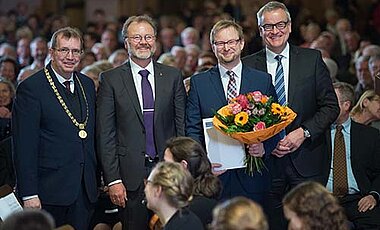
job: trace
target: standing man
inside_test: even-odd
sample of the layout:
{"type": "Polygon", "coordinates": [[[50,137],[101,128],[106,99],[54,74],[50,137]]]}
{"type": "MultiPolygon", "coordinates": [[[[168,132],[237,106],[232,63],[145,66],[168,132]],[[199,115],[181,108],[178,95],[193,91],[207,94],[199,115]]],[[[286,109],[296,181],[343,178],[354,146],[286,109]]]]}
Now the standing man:
{"type": "MultiPolygon", "coordinates": [[[[205,147],[202,119],[209,118],[214,116],[214,112],[227,104],[229,100],[241,94],[256,91],[260,91],[264,94],[277,98],[275,91],[270,78],[269,74],[247,67],[241,63],[240,56],[245,43],[243,33],[241,26],[234,22],[229,20],[221,20],[214,25],[210,34],[210,41],[214,53],[218,60],[218,64],[207,71],[198,74],[191,77],[189,94],[186,111],[186,135],[201,143],[205,147]]],[[[257,173],[252,177],[245,173],[245,169],[233,169],[227,171],[220,175],[223,185],[222,199],[228,199],[235,196],[246,196],[264,205],[264,195],[269,191],[269,173],[264,169],[262,175],[257,173]]],[[[249,153],[255,156],[262,157],[265,151],[262,143],[250,146],[249,153]]]]}
{"type": "Polygon", "coordinates": [[[272,177],[272,186],[270,194],[271,208],[271,214],[269,220],[272,229],[285,229],[285,220],[282,213],[282,198],[289,189],[306,180],[322,181],[322,165],[326,152],[326,141],[323,134],[335,120],[339,112],[337,100],[327,68],[322,60],[320,52],[315,50],[300,48],[289,44],[288,39],[291,32],[291,18],[288,10],[285,5],[279,2],[273,1],[263,6],[258,12],[257,17],[260,34],[265,44],[265,49],[243,59],[243,63],[271,74],[276,90],[280,104],[287,104],[297,113],[297,117],[286,129],[286,134],[278,143],[276,148],[272,153],[273,160],[272,177]]]}
{"type": "Polygon", "coordinates": [[[327,132],[328,147],[328,160],[324,168],[325,176],[325,182],[327,189],[333,193],[338,198],[339,202],[344,209],[348,219],[355,225],[355,229],[380,229],[380,208],[378,205],[380,201],[380,135],[378,130],[372,127],[360,124],[352,120],[349,115],[355,99],[353,87],[347,83],[342,82],[334,83],[334,88],[339,101],[340,113],[336,121],[327,132]]]}
{"type": "Polygon", "coordinates": [[[74,70],[79,62],[83,49],[83,43],[81,35],[77,29],[66,27],[55,32],[52,37],[50,50],[51,62],[44,68],[21,83],[18,87],[12,117],[14,148],[14,161],[17,178],[17,191],[24,203],[24,208],[42,208],[49,212],[54,218],[57,226],[70,223],[75,229],[87,229],[93,205],[97,198],[96,177],[96,161],[94,141],[95,129],[95,92],[92,80],[74,70]]]}
{"type": "Polygon", "coordinates": [[[119,67],[102,73],[97,105],[97,129],[98,153],[102,162],[105,182],[109,187],[110,198],[113,203],[124,208],[123,213],[123,229],[146,229],[148,222],[148,213],[146,207],[141,202],[144,198],[144,182],[153,166],[163,157],[166,140],[172,137],[184,135],[185,112],[186,95],[179,70],[154,62],[152,57],[156,49],[156,40],[157,30],[155,24],[149,16],[131,16],[124,24],[122,33],[125,40],[125,47],[129,53],[129,61],[119,67]]]}

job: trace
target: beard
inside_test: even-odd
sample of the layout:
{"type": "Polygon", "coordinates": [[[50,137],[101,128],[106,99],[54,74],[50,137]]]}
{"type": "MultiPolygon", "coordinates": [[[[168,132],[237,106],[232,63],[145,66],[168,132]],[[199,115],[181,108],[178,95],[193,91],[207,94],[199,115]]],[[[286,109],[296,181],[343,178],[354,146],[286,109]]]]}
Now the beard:
{"type": "Polygon", "coordinates": [[[148,45],[140,45],[136,47],[132,47],[129,43],[128,45],[128,48],[129,56],[134,57],[141,60],[145,60],[148,59],[152,57],[156,49],[156,48],[154,45],[153,47],[147,44],[148,45]],[[145,48],[146,49],[142,51],[138,49],[141,47],[145,48]]]}

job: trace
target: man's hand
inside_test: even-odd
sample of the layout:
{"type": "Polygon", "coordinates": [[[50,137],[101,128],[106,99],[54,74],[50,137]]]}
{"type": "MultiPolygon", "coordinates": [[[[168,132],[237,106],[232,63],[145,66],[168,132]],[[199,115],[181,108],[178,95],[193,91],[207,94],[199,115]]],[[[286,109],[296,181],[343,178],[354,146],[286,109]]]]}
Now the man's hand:
{"type": "Polygon", "coordinates": [[[247,145],[248,152],[251,156],[256,157],[263,157],[263,156],[265,153],[264,147],[263,143],[259,143],[257,144],[253,144],[247,145]]]}
{"type": "Polygon", "coordinates": [[[113,204],[120,206],[124,208],[127,200],[127,194],[126,189],[123,184],[123,183],[119,182],[121,183],[114,184],[108,187],[108,192],[111,200],[113,204]]]}
{"type": "Polygon", "coordinates": [[[276,149],[273,150],[272,154],[278,157],[282,157],[288,154],[297,150],[305,140],[304,133],[302,128],[299,128],[291,132],[280,141],[277,146],[276,149]]]}
{"type": "Polygon", "coordinates": [[[358,211],[361,212],[365,212],[369,210],[371,210],[375,207],[377,203],[375,199],[372,195],[367,195],[359,200],[358,205],[358,211]]]}
{"type": "Polygon", "coordinates": [[[41,209],[41,203],[39,198],[38,197],[34,197],[36,198],[33,198],[23,201],[24,205],[24,208],[41,209]]]}
{"type": "Polygon", "coordinates": [[[228,170],[218,170],[216,169],[222,167],[222,164],[218,163],[212,163],[212,173],[217,176],[218,176],[222,174],[228,170]]]}

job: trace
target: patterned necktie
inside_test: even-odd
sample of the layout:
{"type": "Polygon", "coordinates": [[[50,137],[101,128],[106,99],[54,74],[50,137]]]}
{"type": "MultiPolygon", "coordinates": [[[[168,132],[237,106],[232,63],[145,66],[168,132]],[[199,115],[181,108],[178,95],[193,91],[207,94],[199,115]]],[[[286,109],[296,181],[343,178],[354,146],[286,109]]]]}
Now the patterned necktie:
{"type": "Polygon", "coordinates": [[[64,81],[63,83],[68,91],[71,92],[71,90],[70,86],[71,80],[67,80],[69,81],[64,81]]]}
{"type": "Polygon", "coordinates": [[[146,142],[146,152],[151,158],[155,158],[156,154],[154,138],[154,101],[152,88],[150,83],[148,79],[149,71],[144,69],[139,71],[139,73],[142,77],[141,84],[143,100],[143,115],[145,128],[146,142]]]}
{"type": "Polygon", "coordinates": [[[342,125],[340,125],[336,127],[336,130],[334,144],[333,167],[333,194],[337,196],[342,196],[348,193],[347,171],[346,157],[345,144],[344,139],[342,131],[342,125]]]}
{"type": "Polygon", "coordinates": [[[227,75],[229,76],[229,81],[227,87],[227,101],[229,101],[234,98],[238,96],[237,91],[236,81],[234,72],[232,71],[227,71],[227,75]]]}
{"type": "Polygon", "coordinates": [[[277,60],[277,64],[275,76],[275,89],[278,97],[278,101],[280,105],[285,105],[286,101],[285,87],[284,78],[284,74],[283,67],[281,61],[281,60],[283,57],[282,55],[278,55],[274,58],[277,60]]]}

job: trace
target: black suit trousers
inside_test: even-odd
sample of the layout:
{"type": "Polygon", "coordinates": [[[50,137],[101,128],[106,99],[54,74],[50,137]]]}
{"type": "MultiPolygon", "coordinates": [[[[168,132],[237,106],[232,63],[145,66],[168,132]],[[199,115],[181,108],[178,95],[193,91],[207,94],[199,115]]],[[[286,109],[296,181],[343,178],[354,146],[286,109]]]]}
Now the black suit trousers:
{"type": "Polygon", "coordinates": [[[268,215],[269,222],[271,230],[282,230],[287,229],[287,221],[286,221],[283,213],[282,200],[285,194],[293,188],[299,184],[306,181],[314,181],[322,183],[324,177],[318,176],[306,177],[302,176],[298,173],[291,160],[290,155],[287,155],[281,158],[272,157],[272,163],[271,167],[272,171],[271,188],[269,194],[268,203],[269,201],[268,207],[270,215],[268,215]]]}

